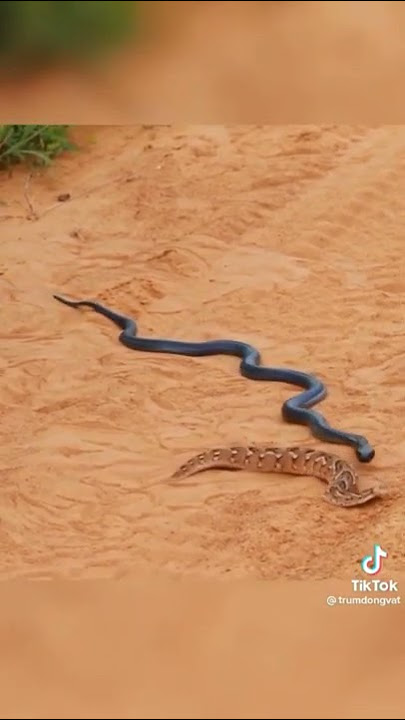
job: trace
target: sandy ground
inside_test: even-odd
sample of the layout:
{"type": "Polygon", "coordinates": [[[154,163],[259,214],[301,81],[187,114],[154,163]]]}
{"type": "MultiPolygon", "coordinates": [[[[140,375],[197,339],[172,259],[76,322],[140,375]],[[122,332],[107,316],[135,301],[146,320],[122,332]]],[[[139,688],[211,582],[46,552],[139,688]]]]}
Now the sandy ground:
{"type": "MultiPolygon", "coordinates": [[[[215,582],[216,600],[199,629],[200,641],[192,643],[195,652],[216,652],[219,667],[231,660],[231,638],[239,637],[240,656],[245,658],[243,627],[259,662],[264,650],[251,639],[265,631],[269,644],[278,616],[268,599],[250,601],[244,593],[259,593],[262,580],[332,580],[349,596],[351,578],[360,577],[359,560],[378,542],[389,552],[382,576],[395,579],[404,570],[402,465],[405,459],[403,420],[405,405],[403,335],[404,309],[405,127],[328,126],[228,126],[88,128],[77,134],[81,149],[31,177],[22,169],[1,180],[1,286],[2,319],[1,447],[2,493],[0,578],[5,579],[136,579],[148,573],[215,582]],[[90,311],[78,312],[55,302],[53,292],[99,300],[137,319],[141,334],[185,339],[238,338],[258,346],[264,362],[314,372],[327,383],[329,395],[319,408],[335,426],[368,436],[377,453],[371,465],[358,467],[351,449],[317,442],[306,427],[283,424],[280,405],[297,389],[280,384],[251,382],[240,377],[235,357],[190,358],[136,353],[120,345],[116,326],[90,311]],[[211,472],[173,488],[167,484],[168,475],[185,459],[207,446],[254,441],[330,448],[357,465],[364,487],[380,481],[388,495],[380,503],[349,510],[330,507],[323,499],[324,486],[317,479],[211,472]],[[239,616],[229,612],[230,596],[242,604],[239,616]],[[221,651],[212,647],[218,626],[223,628],[221,651]],[[231,596],[232,583],[249,583],[231,596]],[[58,202],[59,193],[70,193],[71,200],[58,202]]],[[[257,717],[266,717],[268,701],[255,683],[266,683],[265,660],[238,711],[226,688],[244,676],[231,667],[227,681],[212,680],[205,706],[191,701],[193,689],[162,691],[169,712],[234,712],[245,718],[256,696],[257,717]]],[[[387,638],[394,637],[403,607],[352,609],[342,626],[344,639],[361,629],[379,644],[389,682],[394,682],[398,650],[387,638]]],[[[20,633],[28,647],[42,641],[50,656],[73,642],[69,622],[59,624],[39,595],[20,633]],[[44,640],[46,620],[53,617],[60,634],[44,640]]],[[[320,616],[327,590],[321,584],[313,595],[302,585],[307,609],[295,610],[278,596],[278,602],[291,610],[290,636],[297,641],[296,617],[312,630],[305,643],[319,643],[316,667],[327,674],[321,654],[328,651],[320,616]]],[[[354,702],[340,700],[327,717],[357,717],[361,680],[355,675],[354,702]]],[[[201,590],[183,618],[184,628],[194,627],[204,595],[201,590]]],[[[178,633],[167,641],[169,649],[182,635],[170,610],[180,601],[166,589],[165,605],[178,633]]],[[[159,718],[150,689],[135,707],[159,718]]],[[[94,700],[79,693],[76,706],[94,713],[94,700]]],[[[345,644],[340,666],[343,681],[353,648],[345,644]]],[[[386,717],[387,707],[376,700],[367,717],[386,717]]],[[[288,675],[287,660],[272,671],[271,679],[288,675]]],[[[156,608],[161,591],[137,601],[156,608]]],[[[286,718],[296,697],[284,702],[286,718]]],[[[273,707],[282,705],[281,685],[273,707]]],[[[135,712],[133,699],[121,712],[135,712]]],[[[392,694],[390,712],[399,712],[392,694]]],[[[296,657],[306,662],[305,646],[296,657]]],[[[27,655],[27,667],[39,666],[27,655]]],[[[315,712],[325,712],[325,698],[315,712]]]]}
{"type": "Polygon", "coordinates": [[[391,568],[403,569],[403,500],[400,469],[405,456],[403,433],[403,237],[405,162],[405,128],[287,127],[196,127],[179,129],[122,128],[83,132],[83,149],[29,182],[23,172],[2,183],[2,303],[9,308],[3,322],[2,444],[3,504],[1,576],[6,577],[122,577],[138,568],[158,568],[209,575],[311,578],[351,575],[358,559],[377,541],[391,550],[391,568]],[[317,480],[212,472],[174,488],[166,482],[175,467],[197,451],[220,444],[259,442],[326,447],[355,462],[353,450],[328,446],[314,439],[307,428],[281,422],[281,405],[297,388],[242,379],[237,359],[224,357],[190,358],[136,353],[120,345],[114,324],[90,312],[77,312],[55,302],[52,292],[97,299],[137,319],[141,334],[186,339],[238,338],[258,346],[264,363],[315,372],[328,386],[330,396],[319,407],[333,425],[367,436],[377,451],[372,465],[358,467],[364,486],[379,481],[389,492],[383,503],[350,511],[329,507],[322,498],[324,487],[317,480]],[[71,202],[58,203],[57,194],[71,192],[71,202]]]}

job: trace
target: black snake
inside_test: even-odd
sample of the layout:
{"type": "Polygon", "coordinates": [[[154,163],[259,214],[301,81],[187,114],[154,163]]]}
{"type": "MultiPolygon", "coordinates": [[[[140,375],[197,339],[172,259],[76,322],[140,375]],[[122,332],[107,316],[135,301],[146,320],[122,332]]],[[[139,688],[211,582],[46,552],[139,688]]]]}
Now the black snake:
{"type": "Polygon", "coordinates": [[[177,354],[189,356],[202,356],[222,354],[235,356],[241,358],[240,369],[241,375],[249,379],[261,381],[276,381],[291,384],[303,388],[303,392],[285,401],[282,407],[282,416],[285,422],[307,425],[315,437],[327,442],[351,446],[355,450],[358,460],[365,463],[370,462],[374,457],[375,451],[366,438],[360,435],[332,428],[322,415],[311,408],[325,398],[327,394],[326,386],[313,375],[287,368],[268,367],[260,365],[261,360],[259,351],[251,345],[239,341],[222,339],[202,342],[190,342],[165,339],[151,339],[137,336],[138,329],[135,321],[96,302],[84,300],[80,301],[69,300],[60,295],[53,295],[55,299],[71,307],[88,307],[108,318],[123,330],[118,338],[126,347],[140,351],[177,354]]]}

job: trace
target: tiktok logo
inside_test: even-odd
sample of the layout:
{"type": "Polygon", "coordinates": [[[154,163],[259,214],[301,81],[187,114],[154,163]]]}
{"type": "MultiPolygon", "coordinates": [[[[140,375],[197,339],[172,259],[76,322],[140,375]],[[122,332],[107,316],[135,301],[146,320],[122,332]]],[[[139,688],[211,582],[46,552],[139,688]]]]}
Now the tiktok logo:
{"type": "Polygon", "coordinates": [[[381,571],[382,567],[382,559],[388,557],[388,553],[379,545],[375,543],[373,551],[373,554],[364,557],[361,561],[361,566],[363,571],[369,575],[376,575],[381,571]]]}

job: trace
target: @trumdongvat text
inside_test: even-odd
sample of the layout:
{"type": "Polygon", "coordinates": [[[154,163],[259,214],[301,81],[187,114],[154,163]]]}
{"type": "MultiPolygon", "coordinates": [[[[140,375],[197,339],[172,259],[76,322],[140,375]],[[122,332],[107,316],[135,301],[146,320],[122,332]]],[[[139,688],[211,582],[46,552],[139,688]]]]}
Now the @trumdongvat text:
{"type": "Polygon", "coordinates": [[[329,595],[326,602],[328,606],[343,605],[378,605],[383,607],[393,605],[399,605],[401,601],[401,596],[387,597],[383,597],[366,595],[360,596],[341,596],[329,595]]]}
{"type": "Polygon", "coordinates": [[[398,581],[391,579],[381,580],[370,577],[378,574],[383,569],[383,563],[388,557],[388,553],[380,544],[374,544],[371,554],[364,556],[360,561],[361,570],[368,575],[370,579],[351,579],[351,589],[357,595],[329,595],[326,600],[328,606],[343,605],[377,605],[381,606],[398,605],[401,603],[401,598],[398,592],[398,581]],[[373,596],[373,593],[383,593],[383,596],[373,596]],[[362,593],[361,597],[356,593],[362,593]]]}

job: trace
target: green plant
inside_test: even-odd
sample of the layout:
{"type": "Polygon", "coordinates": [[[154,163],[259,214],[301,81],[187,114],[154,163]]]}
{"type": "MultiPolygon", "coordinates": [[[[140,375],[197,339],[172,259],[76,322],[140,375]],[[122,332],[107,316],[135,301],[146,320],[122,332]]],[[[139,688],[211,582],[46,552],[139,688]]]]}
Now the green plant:
{"type": "Polygon", "coordinates": [[[0,169],[8,168],[10,165],[27,161],[37,165],[48,165],[53,158],[66,151],[76,149],[74,144],[69,138],[69,126],[65,125],[0,125],[0,169]]]}

